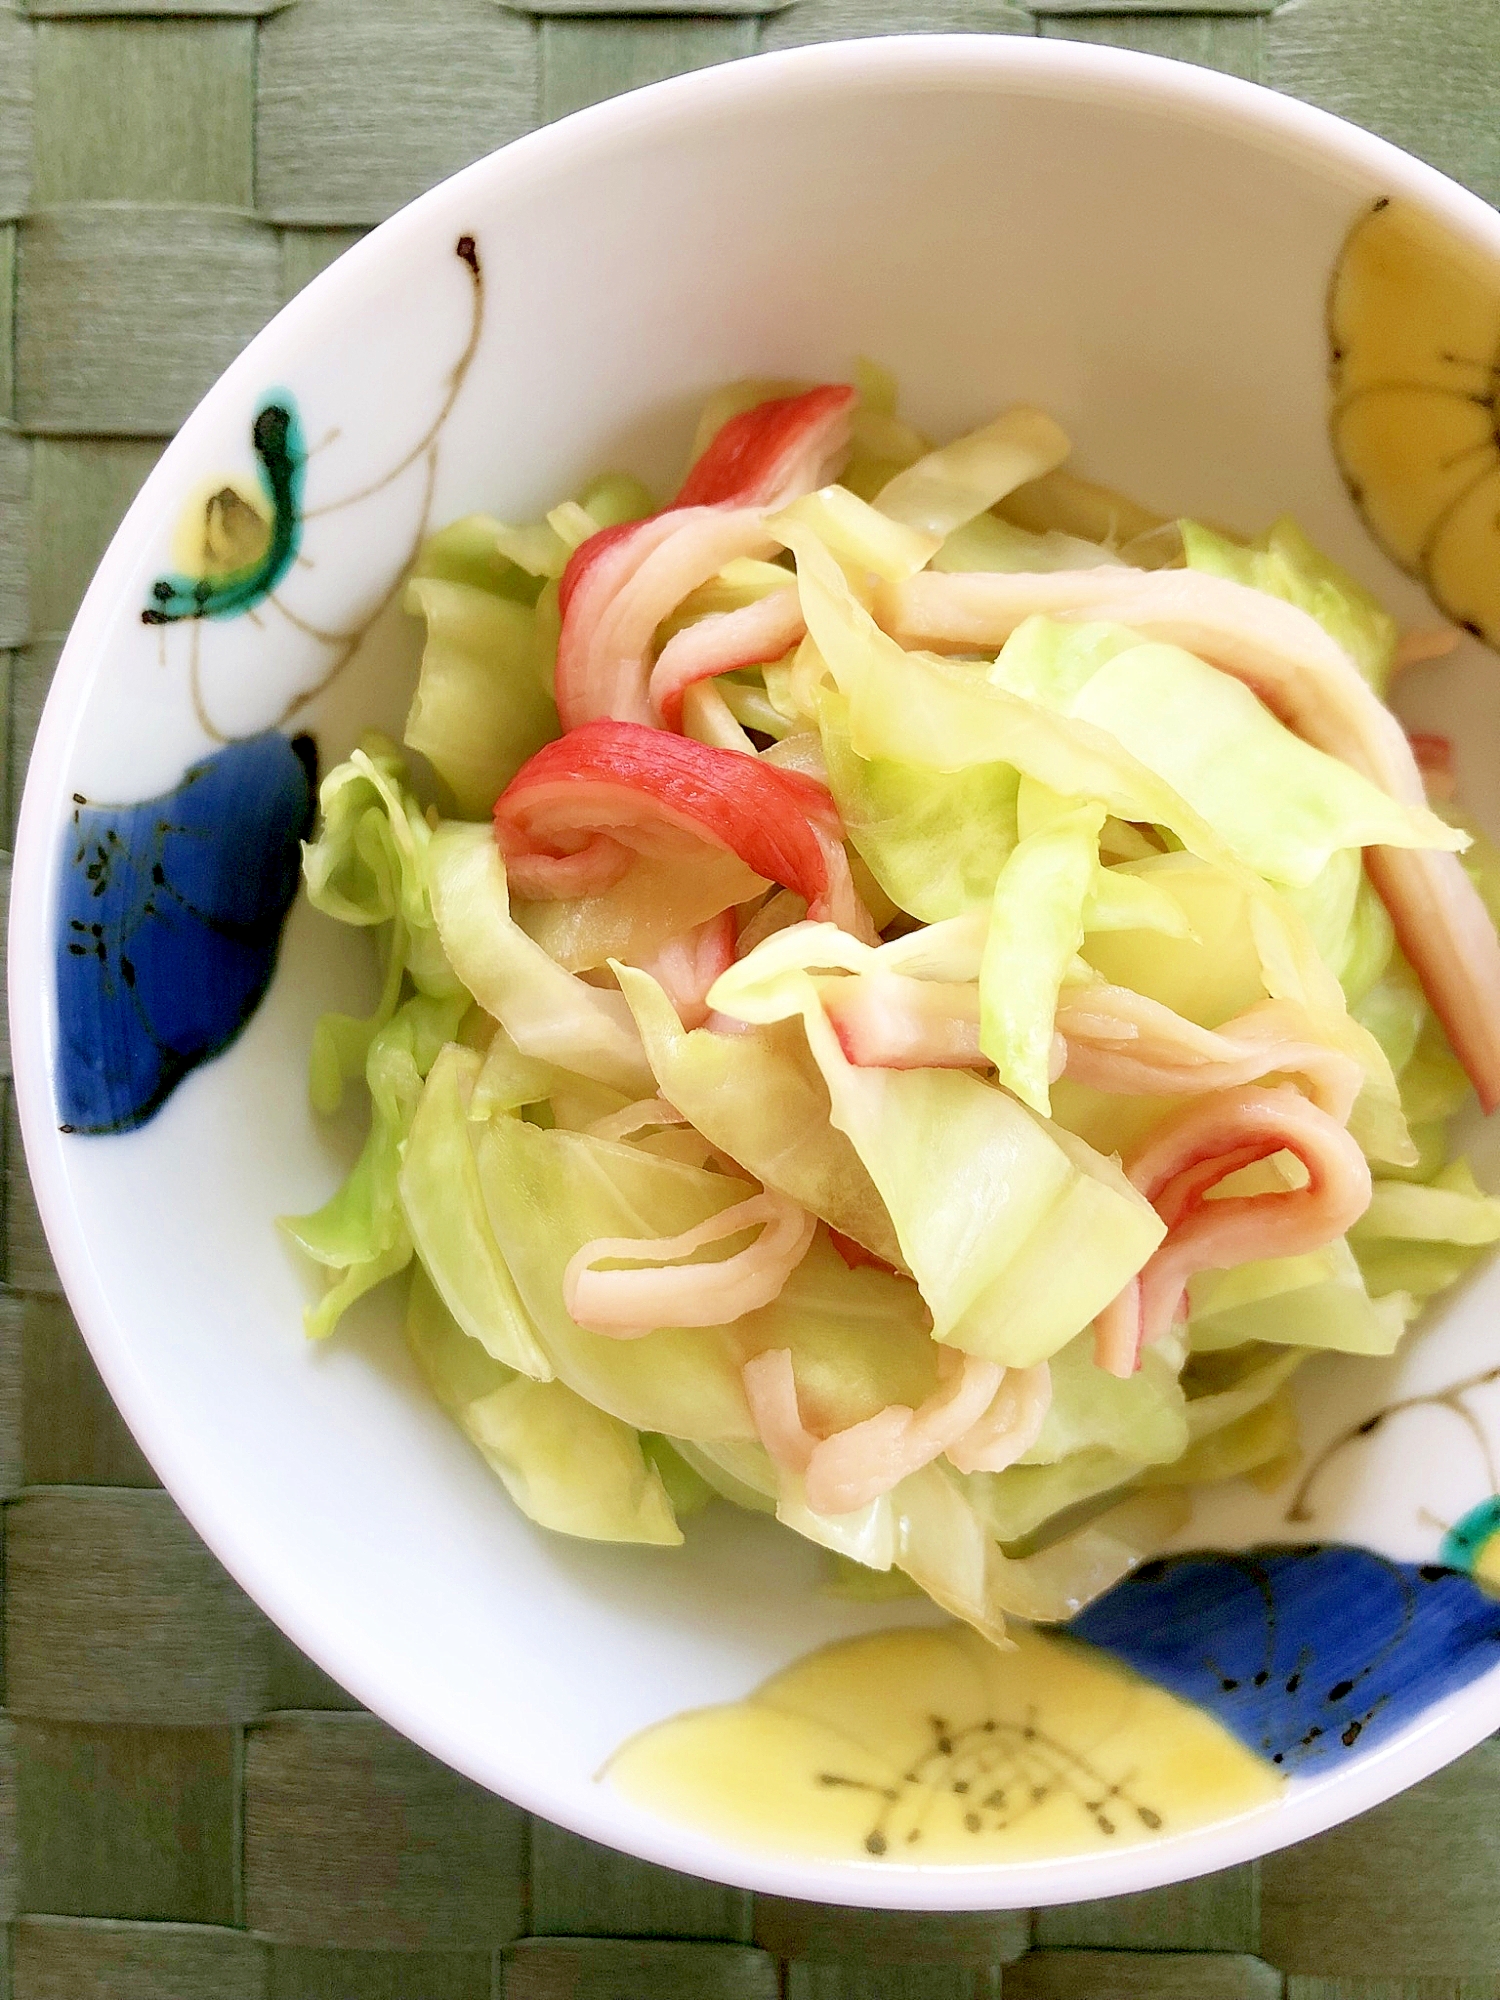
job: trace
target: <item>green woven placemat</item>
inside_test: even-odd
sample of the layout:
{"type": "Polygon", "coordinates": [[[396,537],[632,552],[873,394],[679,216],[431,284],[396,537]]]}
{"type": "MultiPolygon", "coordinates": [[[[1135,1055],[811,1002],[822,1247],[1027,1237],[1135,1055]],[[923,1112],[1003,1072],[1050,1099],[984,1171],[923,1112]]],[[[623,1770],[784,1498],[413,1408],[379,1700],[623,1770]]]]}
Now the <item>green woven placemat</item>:
{"type": "MultiPolygon", "coordinates": [[[[62,1300],[28,1188],[7,1082],[0,1352],[0,1477],[5,1503],[5,1701],[0,1727],[0,1898],[13,2000],[634,2000],[975,2000],[1003,1989],[1010,2000],[1500,2000],[1500,1744],[1489,1743],[1401,1800],[1300,1849],[1175,1890],[1027,1915],[913,1917],[758,1899],[614,1857],[479,1792],[357,1709],[266,1623],[186,1528],[110,1406],[62,1300]]],[[[90,570],[165,438],[247,338],[341,248],[420,189],[532,126],[628,86],[766,48],[891,29],[960,28],[1113,42],[1219,66],[1324,104],[1424,155],[1490,199],[1500,198],[1500,0],[1204,0],[1194,11],[1129,0],[1102,14],[1081,0],[803,0],[762,8],[756,0],[637,0],[629,17],[570,0],[0,0],[0,629],[8,827],[57,648],[90,570]]]]}

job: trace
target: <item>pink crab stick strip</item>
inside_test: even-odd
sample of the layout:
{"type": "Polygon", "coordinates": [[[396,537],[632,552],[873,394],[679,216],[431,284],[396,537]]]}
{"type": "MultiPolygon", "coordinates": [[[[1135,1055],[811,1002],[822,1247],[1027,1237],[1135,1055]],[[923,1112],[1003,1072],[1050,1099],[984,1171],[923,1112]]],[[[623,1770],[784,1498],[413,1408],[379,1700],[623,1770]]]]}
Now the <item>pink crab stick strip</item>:
{"type": "Polygon", "coordinates": [[[796,589],[789,587],[731,611],[707,616],[675,634],[663,648],[649,676],[649,697],[652,710],[668,728],[680,729],[684,694],[690,686],[725,673],[780,659],[803,638],[806,629],[796,589]]]}
{"type": "Polygon", "coordinates": [[[710,1015],[706,996],[717,978],[734,963],[736,951],[736,921],[733,909],[727,909],[694,929],[662,944],[643,968],[657,980],[673,1003],[686,1029],[701,1027],[710,1015]]]}
{"type": "Polygon", "coordinates": [[[654,631],[686,597],[737,557],[768,557],[781,545],[764,531],[765,515],[831,478],[847,451],[855,394],[847,385],[825,385],[798,397],[771,400],[726,422],[694,467],[670,509],[647,519],[606,529],[584,542],[572,555],[560,581],[559,600],[562,620],[554,682],[559,715],[565,730],[604,717],[647,724],[657,721],[648,690],[654,631]]]}
{"type": "Polygon", "coordinates": [[[1142,1346],[1164,1335],[1182,1313],[1188,1280],[1200,1271],[1231,1268],[1247,1261],[1303,1255],[1338,1238],[1363,1214],[1371,1198],[1371,1172],[1361,1150],[1343,1127],[1294,1088],[1233,1090],[1189,1105],[1156,1129],[1126,1168],[1127,1176],[1167,1224],[1167,1236],[1144,1267],[1096,1321],[1096,1362],[1119,1376],[1134,1372],[1142,1346]],[[1307,1171],[1306,1186],[1276,1192],[1208,1199],[1212,1190],[1232,1173],[1284,1151],[1292,1153],[1307,1171]]]}
{"type": "Polygon", "coordinates": [[[603,717],[649,725],[656,723],[649,696],[650,658],[656,629],[692,591],[704,585],[733,559],[774,555],[779,545],[767,534],[761,509],[705,507],[668,512],[629,526],[629,533],[607,530],[608,544],[595,553],[596,537],[580,546],[564,575],[554,694],[565,730],[603,717]]]}
{"type": "Polygon", "coordinates": [[[1450,800],[1455,794],[1454,760],[1451,739],[1440,733],[1408,731],[1413,755],[1423,779],[1428,799],[1450,800]]]}
{"type": "Polygon", "coordinates": [[[849,384],[823,384],[794,396],[767,400],[725,421],[696,461],[672,504],[675,508],[722,504],[780,507],[830,481],[841,468],[848,449],[857,393],[849,384]]]}
{"type": "Polygon", "coordinates": [[[939,1388],[917,1408],[893,1403],[867,1419],[824,1437],[808,1427],[801,1412],[790,1349],[765,1350],[744,1365],[742,1378],[761,1442],[776,1464],[803,1477],[807,1506],[816,1513],[838,1515],[866,1506],[944,1453],[968,1470],[997,1470],[1017,1459],[1036,1439],[1050,1401],[1050,1376],[1047,1368],[1025,1371],[1024,1380],[1013,1384],[1015,1373],[981,1357],[944,1353],[939,1388]]]}
{"type": "Polygon", "coordinates": [[[602,1238],[585,1243],[569,1261],[562,1280],[564,1308],[579,1325],[615,1338],[636,1339],[662,1326],[703,1327],[729,1323],[772,1302],[811,1245],[817,1219],[785,1197],[764,1189],[675,1237],[658,1239],[602,1238]],[[753,1244],[729,1257],[709,1263],[690,1264],[674,1262],[751,1227],[760,1232],[753,1244]],[[637,1268],[601,1271],[593,1267],[602,1261],[633,1262],[637,1268]]]}
{"type": "MultiPolygon", "coordinates": [[[[1200,1096],[1283,1074],[1303,1078],[1315,1103],[1341,1124],[1346,1123],[1365,1078],[1353,1057],[1318,1040],[1301,1009],[1284,1001],[1266,1001],[1214,1030],[1203,1029],[1163,1005],[1128,989],[1100,984],[1064,992],[1055,1015],[1055,1073],[1114,1095],[1200,1096]]],[[[820,997],[848,1061],[863,1068],[981,1067],[978,986],[925,981],[889,972],[818,981],[820,997]]]]}
{"type": "Polygon", "coordinates": [[[1161,1004],[1122,987],[1086,988],[1064,999],[1055,1020],[1067,1048],[1065,1075],[1084,1085],[1116,1095],[1197,1095],[1254,1083],[1272,1074],[1304,1079],[1312,1102],[1341,1125],[1346,1124],[1365,1079],[1361,1066],[1352,1056],[1317,1039],[1301,1009],[1285,1000],[1260,1003],[1213,1031],[1200,1029],[1161,1004]]]}
{"type": "MultiPolygon", "coordinates": [[[[909,645],[996,647],[1029,615],[1085,616],[1126,625],[1144,637],[1177,644],[1243,682],[1299,736],[1357,769],[1401,803],[1418,808],[1426,802],[1422,774],[1405,733],[1340,646],[1302,609],[1225,578],[1189,571],[1130,572],[1095,570],[1034,575],[923,573],[881,591],[876,611],[886,628],[909,645]]],[[[1392,918],[1397,937],[1487,1113],[1500,1103],[1500,938],[1476,889],[1454,853],[1376,847],[1365,851],[1368,871],[1392,918]]]]}
{"type": "Polygon", "coordinates": [[[621,878],[637,854],[690,854],[695,840],[736,853],[754,874],[798,893],[816,918],[861,931],[868,925],[850,879],[837,811],[827,790],[809,778],[745,755],[628,722],[597,720],[578,727],[540,750],[519,772],[494,806],[494,830],[514,891],[524,899],[554,900],[604,892],[621,878]]]}

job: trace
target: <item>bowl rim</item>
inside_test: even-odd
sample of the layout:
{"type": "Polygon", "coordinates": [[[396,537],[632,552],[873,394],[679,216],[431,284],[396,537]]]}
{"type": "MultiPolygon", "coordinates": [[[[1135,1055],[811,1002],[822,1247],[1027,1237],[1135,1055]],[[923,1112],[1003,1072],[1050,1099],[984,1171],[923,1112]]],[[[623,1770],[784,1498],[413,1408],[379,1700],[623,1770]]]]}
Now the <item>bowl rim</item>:
{"type": "Polygon", "coordinates": [[[1385,1745],[1347,1769],[1210,1827],[1119,1851],[1028,1861],[942,1865],[818,1860],[730,1846],[689,1826],[643,1814],[600,1785],[584,1808],[566,1807],[506,1769],[503,1746],[480,1750],[423,1705],[419,1690],[321,1624],[316,1594],[293,1581],[246,1525],[173,1415],[171,1396],[133,1362],[124,1320],[91,1256],[52,1111],[54,854],[63,784],[95,659],[139,550],[189,473],[201,413],[260,380],[262,353],[272,334],[315,342],[338,327],[346,282],[426,236],[431,224],[482,185],[492,198],[608,153],[632,135],[753,109],[764,100],[886,88],[895,78],[931,90],[1143,106],[1171,122],[1231,129],[1273,151],[1377,179],[1431,211],[1458,234],[1500,260],[1500,214],[1440,171],[1339,117],[1256,84],[1170,59],[1093,44],[1002,34],[907,34],[828,42],[754,56],[665,80],[591,106],[509,143],[428,190],[369,233],[278,312],[211,387],[162,454],[112,538],[78,610],[52,680],[26,776],[15,845],[8,974],[15,1091],[26,1159],[46,1236],[69,1302],[108,1389],[170,1495],[215,1556],[273,1621],[371,1711],[456,1770],[541,1817],[650,1862],[762,1893],[879,1908],[940,1911],[1029,1908],[1144,1891],[1257,1858],[1327,1830],[1392,1797],[1474,1747],[1500,1725],[1500,1667],[1435,1705],[1385,1745]]]}

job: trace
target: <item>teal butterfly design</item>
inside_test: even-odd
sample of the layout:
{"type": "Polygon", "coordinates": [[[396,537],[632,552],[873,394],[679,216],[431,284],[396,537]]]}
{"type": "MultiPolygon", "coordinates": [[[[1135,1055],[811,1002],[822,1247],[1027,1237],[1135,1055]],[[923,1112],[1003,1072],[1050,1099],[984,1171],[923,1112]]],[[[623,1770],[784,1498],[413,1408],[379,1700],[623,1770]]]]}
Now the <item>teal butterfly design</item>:
{"type": "Polygon", "coordinates": [[[269,526],[229,488],[209,505],[230,511],[230,526],[238,515],[256,551],[243,563],[194,577],[178,574],[159,577],[151,587],[149,604],[140,612],[143,624],[160,626],[185,620],[232,617],[249,610],[273,593],[297,557],[302,534],[302,498],[307,452],[300,423],[290,396],[278,396],[257,410],[251,433],[262,488],[268,504],[269,526]]]}

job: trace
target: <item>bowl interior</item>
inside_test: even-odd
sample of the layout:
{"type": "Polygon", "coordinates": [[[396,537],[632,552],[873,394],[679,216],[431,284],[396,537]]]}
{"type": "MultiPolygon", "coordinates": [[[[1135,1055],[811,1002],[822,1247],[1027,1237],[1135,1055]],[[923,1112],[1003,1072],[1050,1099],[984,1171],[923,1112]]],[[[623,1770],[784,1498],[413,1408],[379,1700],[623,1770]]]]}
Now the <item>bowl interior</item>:
{"type": "MultiPolygon", "coordinates": [[[[454,1764],[551,1818],[672,1865],[789,1893],[906,1906],[1028,1904],[1150,1886],[1314,1831],[1420,1775],[1495,1725],[1496,1677],[1434,1711],[1379,1757],[1305,1784],[1276,1808],[1180,1841],[1010,1870],[803,1862],[724,1847],[630,1805],[594,1780],[601,1762],[631,1731],[680,1709],[733,1698],[811,1646],[913,1615],[821,1596],[816,1555],[761,1523],[716,1508],[675,1553],[576,1546],[533,1531],[418,1385],[386,1299],[371,1299],[327,1349],[309,1350],[299,1327],[310,1281],[271,1227],[275,1214],[314,1207],[338,1182],[357,1136],[307,1109],[305,1052],[318,1013],[371,1001],[375,970],[361,939],[298,907],[269,994],[229,1053],[191,1075],[150,1123],[125,1137],[60,1136],[52,1098],[51,958],[56,866],[72,794],[126,802],[167,790],[223,736],[264,729],[337,665],[345,632],[352,657],[294,722],[315,734],[325,769],[372,723],[398,733],[416,657],[415,627],[388,598],[421,526],[473,510],[530,519],[599,468],[624,465],[667,490],[706,391],[738,375],[840,377],[861,354],[894,369],[913,420],[945,437],[1020,399],[1051,410],[1076,439],[1078,467],[1157,506],[1255,530],[1285,511],[1414,622],[1432,619],[1421,594],[1378,555],[1345,497],[1327,443],[1324,290],[1350,220],[1376,194],[1404,191],[1493,245],[1500,225],[1449,183],[1334,121],[1178,66],[1049,44],[942,38],[806,51],[677,82],[573,119],[467,171],[385,226],[282,314],[214,389],[163,460],[106,558],[58,674],[28,786],[18,862],[13,967],[17,1067],[28,1149],[57,1262],[112,1390],[175,1494],[218,1553],[291,1635],[369,1705],[454,1764]],[[251,476],[250,419],[272,392],[292,398],[310,444],[303,557],[283,593],[301,619],[150,628],[139,619],[185,504],[210,481],[251,476]],[[450,415],[436,427],[473,325],[478,343],[450,415]],[[477,300],[459,238],[473,237],[484,280],[477,300]]],[[[1418,1554],[1421,1506],[1454,1515],[1478,1495],[1476,1468],[1445,1458],[1437,1425],[1410,1431],[1402,1461],[1433,1472],[1421,1494],[1374,1457],[1341,1473],[1318,1530],[1418,1554]]],[[[1418,1375],[1433,1386],[1462,1373],[1492,1317],[1493,1282],[1479,1278],[1402,1363],[1309,1369],[1307,1423],[1326,1436],[1418,1375]]],[[[1500,832],[1500,714],[1486,698],[1488,660],[1474,647],[1411,690],[1419,720],[1453,729],[1465,797],[1500,832]]],[[[1214,1497],[1183,1538],[1198,1545],[1275,1533],[1273,1504],[1233,1490],[1214,1497]]]]}

